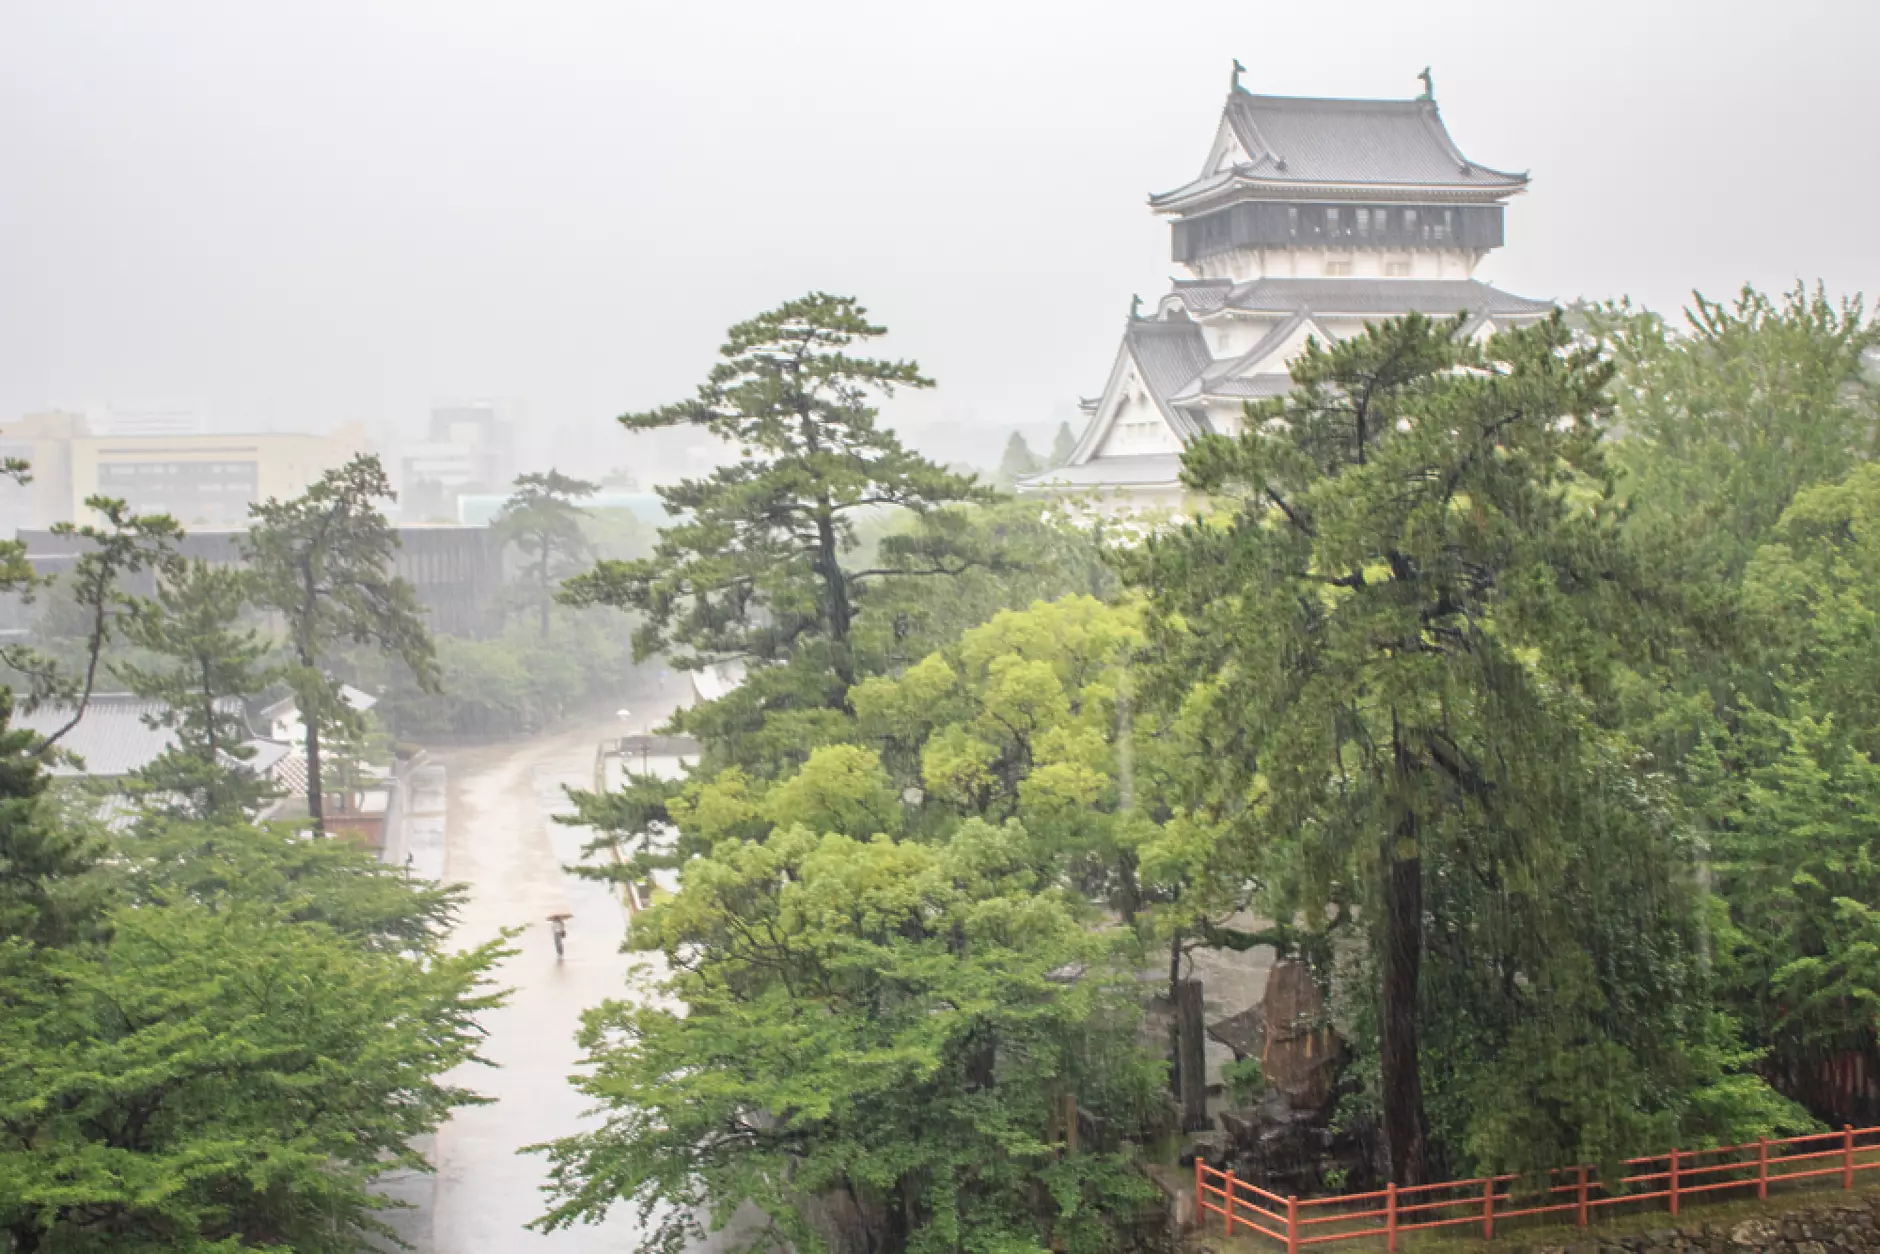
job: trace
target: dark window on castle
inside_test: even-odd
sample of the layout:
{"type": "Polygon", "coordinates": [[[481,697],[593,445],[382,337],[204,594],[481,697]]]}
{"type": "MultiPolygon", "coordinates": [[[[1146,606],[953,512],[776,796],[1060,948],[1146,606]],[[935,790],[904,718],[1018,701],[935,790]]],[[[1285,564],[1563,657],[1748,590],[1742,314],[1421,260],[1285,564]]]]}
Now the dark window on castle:
{"type": "Polygon", "coordinates": [[[1297,206],[1288,206],[1287,212],[1288,216],[1288,228],[1290,236],[1296,238],[1299,233],[1299,212],[1297,206]]]}
{"type": "Polygon", "coordinates": [[[1361,235],[1369,235],[1371,225],[1371,211],[1367,208],[1360,207],[1355,210],[1355,215],[1357,232],[1361,235]]]}
{"type": "Polygon", "coordinates": [[[1406,234],[1414,237],[1417,229],[1417,210],[1406,208],[1403,212],[1403,229],[1406,234]]]}

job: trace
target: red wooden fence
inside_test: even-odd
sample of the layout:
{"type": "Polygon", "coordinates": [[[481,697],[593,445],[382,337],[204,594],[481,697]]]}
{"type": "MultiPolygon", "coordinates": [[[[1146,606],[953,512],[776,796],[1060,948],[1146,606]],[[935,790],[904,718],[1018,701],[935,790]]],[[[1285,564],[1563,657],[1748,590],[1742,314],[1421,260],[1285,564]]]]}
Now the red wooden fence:
{"type": "Polygon", "coordinates": [[[1582,1228],[1596,1208],[1666,1199],[1670,1215],[1678,1215],[1681,1200],[1726,1190],[1754,1188],[1758,1198],[1767,1198],[1770,1184],[1838,1175],[1843,1189],[1852,1189],[1856,1172],[1880,1169],[1880,1127],[1846,1128],[1836,1132],[1693,1151],[1673,1149],[1666,1154],[1626,1160],[1624,1177],[1611,1189],[1586,1165],[1551,1172],[1544,1188],[1531,1192],[1517,1189],[1524,1177],[1508,1175],[1306,1199],[1272,1193],[1195,1160],[1197,1219],[1221,1214],[1227,1236],[1241,1229],[1282,1243],[1290,1254],[1305,1246],[1384,1236],[1388,1250],[1395,1252],[1401,1232],[1479,1224],[1483,1238],[1492,1238],[1498,1221],[1527,1216],[1570,1212],[1582,1228]]]}

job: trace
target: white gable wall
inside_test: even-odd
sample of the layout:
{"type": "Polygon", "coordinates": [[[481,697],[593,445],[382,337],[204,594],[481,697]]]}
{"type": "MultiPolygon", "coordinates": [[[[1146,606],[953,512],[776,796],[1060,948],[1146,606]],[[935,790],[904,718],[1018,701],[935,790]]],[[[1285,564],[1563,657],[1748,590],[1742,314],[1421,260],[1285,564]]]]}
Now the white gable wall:
{"type": "Polygon", "coordinates": [[[1106,398],[1106,408],[1099,411],[1098,422],[1108,425],[1095,452],[1095,458],[1180,452],[1181,441],[1169,427],[1132,361],[1112,394],[1106,398]]]}
{"type": "Polygon", "coordinates": [[[1237,137],[1227,119],[1224,115],[1217,129],[1217,133],[1204,166],[1203,177],[1225,171],[1238,164],[1251,164],[1251,158],[1237,137]]]}

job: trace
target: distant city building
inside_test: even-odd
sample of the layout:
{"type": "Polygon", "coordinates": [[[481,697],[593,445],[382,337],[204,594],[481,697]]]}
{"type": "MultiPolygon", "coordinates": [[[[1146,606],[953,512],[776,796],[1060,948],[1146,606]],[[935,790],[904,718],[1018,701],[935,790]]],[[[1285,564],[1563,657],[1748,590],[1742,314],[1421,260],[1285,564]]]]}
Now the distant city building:
{"type": "Polygon", "coordinates": [[[208,428],[202,417],[192,411],[161,409],[135,409],[112,407],[89,416],[88,424],[94,434],[113,437],[134,436],[183,436],[208,434],[208,428]]]}
{"type": "Polygon", "coordinates": [[[10,538],[23,529],[41,528],[72,519],[72,446],[76,438],[89,434],[87,419],[75,413],[57,411],[28,415],[16,421],[0,424],[0,457],[24,459],[31,466],[29,483],[0,482],[0,538],[10,538]]]}
{"type": "MultiPolygon", "coordinates": [[[[399,539],[392,570],[410,584],[433,632],[465,637],[485,637],[500,630],[502,621],[503,544],[487,526],[406,525],[396,528],[399,539]]],[[[28,560],[39,575],[56,575],[69,570],[87,541],[42,530],[22,530],[18,537],[26,543],[28,560]]],[[[178,546],[183,555],[218,565],[241,565],[240,541],[244,530],[191,528],[178,546]]],[[[24,627],[27,615],[14,598],[0,599],[0,630],[24,627]]],[[[127,591],[146,596],[153,589],[149,575],[128,581],[127,591]]]]}
{"type": "Polygon", "coordinates": [[[402,458],[403,507],[406,517],[430,520],[457,516],[456,500],[464,494],[501,492],[512,483],[516,472],[515,442],[516,426],[509,408],[487,401],[436,407],[432,413],[426,442],[407,449],[402,458]]]}
{"type": "Polygon", "coordinates": [[[1245,402],[1284,395],[1293,385],[1287,368],[1312,336],[1327,344],[1359,333],[1370,322],[1415,312],[1435,317],[1468,316],[1467,334],[1481,337],[1548,316],[1552,303],[1511,295],[1474,278],[1477,265],[1503,242],[1504,205],[1527,187],[1528,175],[1492,169],[1462,155],[1443,124],[1431,91],[1414,100],[1317,99],[1253,95],[1239,86],[1237,71],[1200,176],[1178,189],[1149,198],[1152,211],[1172,218],[1173,259],[1188,271],[1149,311],[1133,307],[1109,377],[1100,395],[1081,404],[1089,422],[1066,464],[1018,481],[1019,492],[1096,500],[1111,509],[1179,509],[1187,502],[1178,477],[1182,447],[1203,433],[1239,434],[1245,402]]]}
{"type": "Polygon", "coordinates": [[[345,428],[330,436],[283,434],[100,434],[85,417],[56,412],[32,415],[0,426],[0,455],[21,457],[31,463],[32,482],[24,488],[0,482],[0,533],[6,534],[89,517],[83,500],[94,495],[124,500],[135,513],[168,513],[186,526],[235,526],[246,522],[250,505],[269,498],[296,496],[321,475],[363,450],[364,436],[359,428],[345,428]]]}
{"type": "Polygon", "coordinates": [[[81,516],[84,498],[95,494],[125,500],[135,513],[168,513],[186,526],[231,526],[245,523],[250,505],[269,499],[296,497],[326,471],[339,466],[361,451],[362,433],[344,432],[331,436],[282,434],[208,435],[87,436],[72,442],[72,518],[81,516]]]}

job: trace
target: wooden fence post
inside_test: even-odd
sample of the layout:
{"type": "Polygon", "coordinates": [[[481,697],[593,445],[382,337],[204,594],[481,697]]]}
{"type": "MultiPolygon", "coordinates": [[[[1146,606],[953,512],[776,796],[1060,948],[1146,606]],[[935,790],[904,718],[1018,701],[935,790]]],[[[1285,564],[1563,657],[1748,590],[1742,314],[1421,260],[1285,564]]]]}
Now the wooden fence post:
{"type": "Polygon", "coordinates": [[[1851,1190],[1853,1183],[1853,1130],[1851,1124],[1844,1124],[1843,1135],[1843,1190],[1851,1190]]]}
{"type": "Polygon", "coordinates": [[[1397,1211],[1398,1199],[1396,1182],[1387,1183],[1386,1196],[1386,1215],[1387,1251],[1392,1254],[1397,1250],[1397,1211]]]}
{"type": "Polygon", "coordinates": [[[1287,1201],[1287,1234],[1286,1238],[1287,1254],[1297,1254],[1298,1249],[1297,1224],[1297,1195],[1289,1195],[1287,1201]]]}
{"type": "Polygon", "coordinates": [[[1679,1212],[1679,1150],[1674,1147],[1669,1153],[1669,1213],[1675,1217],[1679,1212]]]}
{"type": "Polygon", "coordinates": [[[1197,1154],[1194,1160],[1195,1202],[1194,1222],[1198,1230],[1205,1224],[1205,1201],[1203,1163],[1201,1155],[1197,1154]]]}
{"type": "Polygon", "coordinates": [[[1768,1195],[1768,1138],[1764,1136],[1758,1139],[1758,1175],[1757,1180],[1759,1200],[1766,1200],[1768,1195]]]}
{"type": "Polygon", "coordinates": [[[1576,1203],[1576,1213],[1577,1225],[1582,1228],[1586,1228],[1588,1221],[1588,1170],[1583,1164],[1577,1170],[1576,1203]]]}
{"type": "Polygon", "coordinates": [[[1492,1240],[1494,1233],[1493,1204],[1494,1200],[1494,1179],[1490,1177],[1484,1181],[1483,1210],[1483,1238],[1492,1240]]]}

